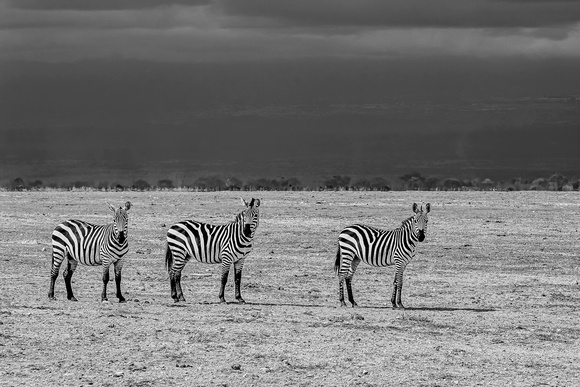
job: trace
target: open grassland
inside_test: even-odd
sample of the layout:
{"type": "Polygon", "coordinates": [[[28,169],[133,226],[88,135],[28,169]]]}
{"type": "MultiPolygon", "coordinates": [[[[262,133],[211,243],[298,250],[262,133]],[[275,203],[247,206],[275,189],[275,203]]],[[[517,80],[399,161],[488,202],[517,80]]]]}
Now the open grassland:
{"type": "MultiPolygon", "coordinates": [[[[254,192],[250,193],[130,192],[0,192],[0,385],[243,386],[259,385],[368,386],[397,385],[430,386],[461,385],[578,385],[580,378],[580,226],[578,193],[519,192],[515,193],[483,192],[254,192]],[[186,266],[182,282],[187,303],[174,304],[170,297],[168,277],[164,268],[165,233],[172,223],[189,218],[221,224],[231,220],[242,208],[238,196],[262,198],[260,223],[255,240],[255,248],[246,261],[242,282],[245,305],[218,303],[220,267],[191,262],[186,266]],[[127,304],[117,304],[112,280],[109,285],[109,303],[100,304],[101,267],[79,266],[72,280],[77,303],[67,301],[62,276],[56,281],[57,302],[47,300],[50,266],[50,234],[57,223],[74,217],[98,224],[112,220],[106,201],[119,205],[131,200],[129,239],[130,249],[124,269],[123,286],[127,304]],[[338,308],[337,280],[333,271],[337,235],[343,227],[356,222],[394,229],[409,215],[413,201],[432,203],[427,240],[418,246],[418,254],[406,269],[403,297],[407,310],[393,310],[389,307],[394,270],[360,265],[353,282],[358,308],[338,308]]],[[[233,301],[233,275],[229,278],[225,299],[233,301]]]]}

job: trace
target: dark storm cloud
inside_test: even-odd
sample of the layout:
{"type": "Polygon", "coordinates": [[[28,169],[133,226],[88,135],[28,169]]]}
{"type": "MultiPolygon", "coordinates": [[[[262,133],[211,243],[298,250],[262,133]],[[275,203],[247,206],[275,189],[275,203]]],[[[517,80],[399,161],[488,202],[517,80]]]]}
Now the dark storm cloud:
{"type": "Polygon", "coordinates": [[[309,0],[278,1],[266,0],[219,0],[216,4],[221,11],[229,15],[273,19],[278,21],[281,25],[308,26],[415,27],[489,28],[531,28],[560,26],[576,24],[580,21],[580,1],[537,0],[533,1],[513,0],[375,0],[319,0],[315,1],[309,0]]]}
{"type": "Polygon", "coordinates": [[[41,10],[73,10],[80,11],[103,10],[128,10],[145,9],[161,7],[165,7],[173,5],[185,5],[190,6],[208,4],[212,0],[8,0],[9,7],[16,9],[41,10]]]}
{"type": "Polygon", "coordinates": [[[489,57],[497,56],[576,57],[580,55],[580,2],[562,1],[472,0],[297,0],[287,1],[265,0],[99,0],[0,0],[0,60],[35,60],[60,62],[114,56],[126,58],[169,62],[178,61],[196,62],[301,58],[383,58],[439,55],[489,57]]]}

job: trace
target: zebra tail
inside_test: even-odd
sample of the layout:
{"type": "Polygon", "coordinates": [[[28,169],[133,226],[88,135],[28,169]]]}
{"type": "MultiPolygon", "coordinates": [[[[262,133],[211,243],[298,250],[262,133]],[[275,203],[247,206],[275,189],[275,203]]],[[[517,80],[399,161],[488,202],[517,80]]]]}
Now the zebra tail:
{"type": "Polygon", "coordinates": [[[336,274],[337,274],[338,276],[340,267],[341,261],[341,255],[340,246],[338,246],[336,256],[334,268],[336,274]]]}
{"type": "Polygon", "coordinates": [[[173,256],[170,248],[169,247],[167,243],[166,245],[166,250],[165,265],[168,272],[169,273],[173,265],[173,256]]]}

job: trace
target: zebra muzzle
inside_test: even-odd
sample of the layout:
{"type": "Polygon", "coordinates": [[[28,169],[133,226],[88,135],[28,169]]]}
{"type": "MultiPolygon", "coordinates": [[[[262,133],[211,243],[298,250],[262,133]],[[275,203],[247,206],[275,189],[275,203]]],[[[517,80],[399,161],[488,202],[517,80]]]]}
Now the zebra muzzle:
{"type": "Polygon", "coordinates": [[[251,236],[251,225],[249,224],[245,224],[243,230],[244,236],[249,237],[251,236]]]}
{"type": "Polygon", "coordinates": [[[418,238],[419,242],[423,242],[425,238],[425,234],[424,231],[420,230],[419,233],[418,238]]]}

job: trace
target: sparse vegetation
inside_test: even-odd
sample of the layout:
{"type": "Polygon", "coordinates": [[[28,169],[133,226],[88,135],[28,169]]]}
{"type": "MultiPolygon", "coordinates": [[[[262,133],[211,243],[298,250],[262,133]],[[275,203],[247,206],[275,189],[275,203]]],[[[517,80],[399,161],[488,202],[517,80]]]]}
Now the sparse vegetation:
{"type": "Polygon", "coordinates": [[[45,185],[39,179],[28,182],[19,177],[9,182],[3,189],[14,191],[56,189],[67,190],[89,190],[114,191],[133,190],[138,191],[161,190],[220,191],[282,191],[325,190],[388,191],[392,190],[439,191],[520,191],[532,190],[553,191],[578,191],[580,187],[580,179],[576,178],[571,179],[559,173],[555,173],[547,177],[528,179],[517,177],[508,182],[497,181],[487,178],[460,179],[452,177],[442,178],[435,176],[426,177],[415,171],[400,176],[401,186],[393,185],[387,178],[379,176],[367,178],[359,178],[353,181],[350,176],[342,175],[336,175],[330,178],[323,179],[320,185],[306,187],[297,177],[283,178],[268,178],[264,177],[249,179],[245,181],[233,176],[225,179],[217,175],[199,177],[191,184],[176,186],[171,179],[160,179],[155,187],[142,178],[128,185],[117,182],[109,184],[106,180],[92,183],[87,181],[64,182],[59,185],[52,183],[45,185]]]}

